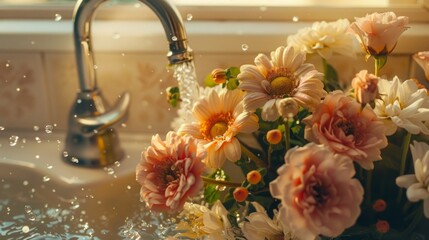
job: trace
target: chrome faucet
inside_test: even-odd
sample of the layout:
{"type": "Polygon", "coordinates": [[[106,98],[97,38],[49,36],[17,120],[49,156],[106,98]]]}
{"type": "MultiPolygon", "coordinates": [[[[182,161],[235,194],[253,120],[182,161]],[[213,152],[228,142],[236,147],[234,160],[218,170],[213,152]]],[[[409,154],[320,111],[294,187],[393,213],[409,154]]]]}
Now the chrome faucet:
{"type": "MultiPolygon", "coordinates": [[[[118,135],[113,126],[126,120],[129,111],[130,97],[129,93],[123,94],[113,108],[109,107],[97,85],[94,58],[92,49],[91,32],[91,24],[96,10],[105,0],[79,0],[75,6],[73,17],[74,43],[80,90],[69,114],[67,134],[63,158],[66,162],[79,166],[94,167],[101,167],[109,165],[121,160],[124,156],[124,152],[120,145],[118,135]]],[[[191,61],[193,57],[192,50],[188,47],[186,35],[181,17],[176,8],[166,0],[139,0],[153,10],[161,22],[169,44],[169,51],[167,55],[170,64],[176,64],[191,61]]]]}

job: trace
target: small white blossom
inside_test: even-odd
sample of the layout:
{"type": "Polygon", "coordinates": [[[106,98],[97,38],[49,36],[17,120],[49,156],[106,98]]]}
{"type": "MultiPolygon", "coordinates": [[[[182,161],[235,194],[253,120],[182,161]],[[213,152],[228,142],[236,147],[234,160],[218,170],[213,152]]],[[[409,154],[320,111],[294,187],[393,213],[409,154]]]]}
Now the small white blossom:
{"type": "Polygon", "coordinates": [[[425,124],[429,119],[429,97],[427,94],[425,89],[419,89],[416,83],[412,80],[407,80],[401,83],[398,77],[395,76],[391,82],[385,79],[380,79],[378,83],[379,94],[381,99],[375,99],[376,105],[374,111],[380,119],[384,121],[386,129],[386,135],[391,135],[395,133],[398,127],[403,128],[412,134],[418,134],[422,132],[427,135],[429,134],[429,128],[425,124]]]}
{"type": "Polygon", "coordinates": [[[423,199],[424,205],[424,215],[429,219],[429,145],[423,142],[414,141],[410,147],[413,158],[415,174],[411,174],[400,176],[396,179],[396,184],[401,187],[407,188],[407,198],[412,202],[416,202],[423,199]]]}

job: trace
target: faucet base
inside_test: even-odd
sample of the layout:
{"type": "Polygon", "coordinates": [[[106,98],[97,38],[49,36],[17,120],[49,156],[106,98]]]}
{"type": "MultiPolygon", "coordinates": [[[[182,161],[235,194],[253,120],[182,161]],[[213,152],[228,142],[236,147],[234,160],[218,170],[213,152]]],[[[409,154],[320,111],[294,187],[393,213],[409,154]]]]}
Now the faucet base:
{"type": "Polygon", "coordinates": [[[125,154],[122,148],[121,149],[117,132],[112,128],[104,130],[103,132],[88,137],[77,134],[73,135],[68,135],[66,139],[66,147],[63,153],[63,160],[73,165],[87,167],[103,167],[111,165],[118,161],[122,160],[125,154]]]}

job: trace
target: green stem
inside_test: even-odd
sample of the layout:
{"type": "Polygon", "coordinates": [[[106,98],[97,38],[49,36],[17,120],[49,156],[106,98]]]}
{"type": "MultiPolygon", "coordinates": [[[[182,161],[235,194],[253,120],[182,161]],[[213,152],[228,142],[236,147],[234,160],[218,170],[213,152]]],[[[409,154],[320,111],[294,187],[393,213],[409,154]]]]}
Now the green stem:
{"type": "Polygon", "coordinates": [[[290,129],[289,122],[287,121],[285,121],[285,130],[284,134],[285,142],[285,149],[287,152],[290,148],[290,129]]]}
{"type": "Polygon", "coordinates": [[[239,145],[241,145],[241,149],[242,153],[243,153],[251,159],[257,166],[265,168],[267,167],[266,163],[263,161],[252,152],[246,147],[242,144],[239,145]]]}
{"type": "Polygon", "coordinates": [[[380,63],[380,62],[378,58],[374,58],[375,68],[375,76],[377,76],[378,78],[379,74],[379,71],[380,67],[379,69],[380,63]]]}
{"type": "Polygon", "coordinates": [[[421,204],[417,211],[416,210],[415,215],[412,221],[406,229],[402,234],[405,237],[411,236],[410,235],[421,221],[421,220],[423,216],[423,204],[421,204]]]}
{"type": "Polygon", "coordinates": [[[241,183],[229,182],[230,181],[217,180],[210,178],[202,176],[201,178],[202,178],[205,183],[218,185],[222,186],[231,187],[240,187],[241,185],[241,183]]]}
{"type": "MultiPolygon", "coordinates": [[[[411,139],[411,133],[407,132],[404,138],[404,140],[401,147],[401,154],[400,169],[399,176],[401,176],[405,174],[405,170],[406,166],[408,152],[411,139]]],[[[403,189],[401,188],[400,187],[397,199],[398,205],[401,201],[403,193],[403,189]]]]}
{"type": "Polygon", "coordinates": [[[367,204],[369,204],[371,203],[372,193],[372,175],[373,171],[367,171],[366,174],[366,179],[365,192],[366,196],[365,196],[367,204]]]}
{"type": "Polygon", "coordinates": [[[271,164],[271,156],[273,152],[273,149],[271,143],[269,146],[267,159],[268,163],[267,169],[268,168],[270,168],[271,164]]]}

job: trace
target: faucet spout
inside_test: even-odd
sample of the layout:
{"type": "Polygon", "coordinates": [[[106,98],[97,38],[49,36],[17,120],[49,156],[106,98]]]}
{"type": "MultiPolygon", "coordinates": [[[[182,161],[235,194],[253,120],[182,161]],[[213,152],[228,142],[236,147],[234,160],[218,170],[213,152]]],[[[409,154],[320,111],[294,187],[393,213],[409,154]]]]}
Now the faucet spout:
{"type": "MultiPolygon", "coordinates": [[[[94,17],[96,9],[104,2],[108,0],[79,0],[76,4],[74,11],[74,37],[75,51],[80,83],[80,87],[83,91],[88,90],[92,90],[96,88],[96,74],[94,70],[94,60],[92,48],[91,33],[91,23],[94,17]]],[[[175,64],[190,61],[194,58],[192,52],[187,43],[187,37],[181,16],[176,8],[166,0],[139,0],[146,5],[155,13],[162,23],[169,46],[169,51],[167,55],[170,64],[175,64]]]]}
{"type": "MultiPolygon", "coordinates": [[[[69,114],[68,129],[64,154],[64,160],[75,165],[93,167],[102,167],[113,163],[120,160],[124,156],[124,151],[120,148],[119,141],[117,134],[113,128],[114,124],[122,122],[128,115],[130,99],[129,95],[125,94],[112,110],[109,108],[97,85],[91,34],[91,23],[93,19],[97,8],[108,0],[77,0],[73,14],[73,22],[75,53],[80,89],[75,102],[69,114]]],[[[175,7],[166,0],[140,0],[154,12],[162,23],[166,36],[169,49],[167,56],[170,64],[177,64],[191,61],[193,58],[192,50],[188,47],[186,34],[180,14],[175,7]]]]}

